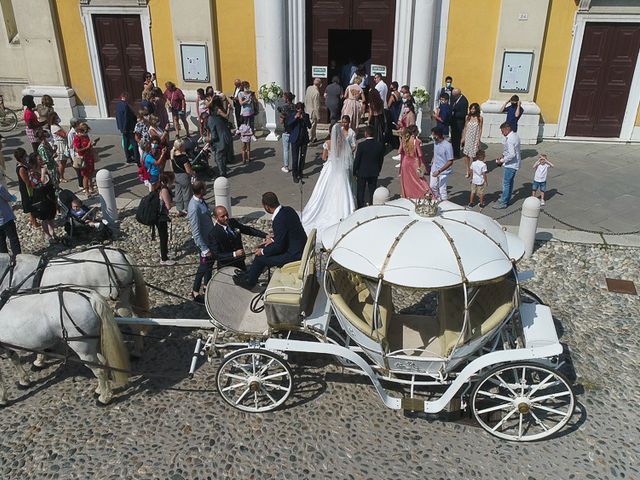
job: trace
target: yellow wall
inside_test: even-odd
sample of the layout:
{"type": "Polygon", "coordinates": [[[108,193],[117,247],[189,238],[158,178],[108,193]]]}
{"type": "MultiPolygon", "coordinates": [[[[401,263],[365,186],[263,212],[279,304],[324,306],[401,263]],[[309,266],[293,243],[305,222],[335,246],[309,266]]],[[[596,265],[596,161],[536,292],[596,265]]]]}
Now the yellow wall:
{"type": "Polygon", "coordinates": [[[170,5],[168,0],[150,0],[148,4],[151,18],[151,29],[153,56],[158,85],[164,90],[164,82],[169,81],[177,83],[180,77],[180,73],[177,69],[173,40],[173,36],[170,5]]]}
{"type": "Polygon", "coordinates": [[[636,126],[640,126],[640,108],[638,108],[635,124],[636,126]]]}
{"type": "Polygon", "coordinates": [[[239,78],[250,82],[253,90],[257,90],[257,66],[256,62],[254,0],[215,0],[215,24],[218,48],[220,84],[218,88],[226,93],[233,93],[233,80],[239,78]]]}
{"type": "Polygon", "coordinates": [[[545,123],[557,123],[569,61],[571,47],[573,39],[572,34],[572,27],[577,7],[575,3],[564,0],[550,0],[550,12],[544,39],[538,84],[535,99],[541,110],[542,118],[545,123]]]}
{"type": "Polygon", "coordinates": [[[89,59],[88,48],[80,15],[79,2],[72,0],[60,0],[53,3],[55,6],[60,25],[60,34],[65,56],[67,75],[71,88],[75,91],[77,103],[85,105],[96,105],[95,92],[89,59]]]}
{"type": "Polygon", "coordinates": [[[500,17],[500,0],[458,0],[450,3],[444,70],[441,83],[448,74],[454,78],[454,86],[460,88],[470,103],[474,102],[481,103],[489,99],[497,30],[500,17]]]}

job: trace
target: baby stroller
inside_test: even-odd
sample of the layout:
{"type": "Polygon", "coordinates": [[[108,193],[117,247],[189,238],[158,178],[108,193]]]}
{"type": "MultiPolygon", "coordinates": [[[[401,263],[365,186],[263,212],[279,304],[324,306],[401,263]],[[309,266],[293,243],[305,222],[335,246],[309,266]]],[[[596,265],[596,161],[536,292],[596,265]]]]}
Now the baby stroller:
{"type": "Polygon", "coordinates": [[[190,160],[191,166],[198,180],[209,180],[215,177],[214,169],[209,165],[210,149],[210,144],[203,139],[193,140],[189,138],[185,140],[185,152],[190,160]],[[203,140],[201,145],[200,140],[203,140]]]}
{"type": "Polygon", "coordinates": [[[58,192],[58,203],[60,212],[64,219],[64,228],[67,235],[63,243],[70,245],[75,237],[92,238],[99,243],[113,238],[113,233],[105,221],[100,221],[96,219],[99,209],[98,207],[85,208],[86,212],[80,217],[75,216],[72,212],[72,203],[75,201],[82,205],[82,201],[70,190],[65,189],[58,192]]]}

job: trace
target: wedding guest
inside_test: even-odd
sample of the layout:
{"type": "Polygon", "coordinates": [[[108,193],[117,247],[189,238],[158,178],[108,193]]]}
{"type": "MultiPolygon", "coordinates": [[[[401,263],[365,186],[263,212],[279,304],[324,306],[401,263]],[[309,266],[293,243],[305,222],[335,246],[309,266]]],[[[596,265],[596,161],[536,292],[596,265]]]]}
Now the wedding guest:
{"type": "Polygon", "coordinates": [[[452,145],[445,139],[442,131],[435,126],[432,130],[432,135],[434,142],[433,158],[431,164],[431,168],[430,187],[433,194],[441,200],[448,200],[448,195],[447,189],[448,183],[448,177],[452,172],[452,168],[454,157],[452,145]]]}
{"type": "Polygon", "coordinates": [[[134,130],[136,122],[136,117],[128,102],[129,97],[127,92],[122,92],[119,100],[116,106],[116,119],[117,127],[121,134],[122,138],[122,144],[125,155],[126,163],[132,163],[137,164],[139,161],[138,147],[134,137],[134,130]]]}
{"type": "Polygon", "coordinates": [[[176,131],[176,136],[180,138],[180,122],[182,122],[184,126],[186,136],[189,137],[189,127],[186,116],[186,98],[183,93],[172,81],[167,81],[165,84],[166,89],[164,93],[164,96],[169,103],[169,107],[171,111],[174,127],[176,131]]]}
{"type": "Polygon", "coordinates": [[[92,179],[95,172],[95,161],[94,148],[100,138],[96,138],[93,142],[89,137],[90,127],[84,122],[78,125],[76,129],[76,136],[74,140],[74,146],[77,156],[82,159],[82,166],[79,168],[83,179],[83,190],[89,195],[94,195],[92,179]]]}
{"type": "Polygon", "coordinates": [[[33,152],[37,152],[38,147],[40,143],[36,137],[36,131],[40,129],[43,126],[47,124],[47,120],[39,121],[35,111],[36,107],[33,95],[26,95],[22,97],[22,104],[24,108],[24,113],[23,117],[25,124],[25,131],[28,140],[31,144],[33,152]]]}
{"type": "Polygon", "coordinates": [[[14,152],[14,157],[16,161],[16,174],[18,181],[18,185],[23,212],[29,215],[29,221],[32,228],[36,229],[40,227],[32,211],[33,191],[30,184],[30,179],[29,158],[26,152],[23,148],[19,147],[14,152]]]}
{"type": "Polygon", "coordinates": [[[334,76],[331,82],[325,90],[324,97],[326,106],[329,111],[330,127],[330,132],[334,125],[339,121],[341,112],[342,87],[338,76],[334,76]]]}
{"type": "Polygon", "coordinates": [[[175,203],[179,216],[186,216],[188,205],[191,195],[191,182],[195,175],[188,157],[185,153],[185,149],[186,143],[181,139],[175,139],[170,155],[172,170],[175,175],[175,203]]]}
{"type": "Polygon", "coordinates": [[[10,194],[4,185],[0,184],[0,253],[8,253],[7,242],[7,238],[11,247],[12,256],[14,257],[22,252],[15,221],[15,217],[10,203],[17,201],[15,195],[10,194]]]}
{"type": "Polygon", "coordinates": [[[285,103],[278,107],[279,117],[284,130],[282,134],[283,160],[283,165],[280,170],[288,174],[290,171],[291,158],[290,137],[290,130],[286,125],[286,121],[291,114],[295,112],[295,107],[293,103],[295,96],[292,92],[285,92],[283,96],[285,103]]]}
{"type": "Polygon", "coordinates": [[[286,122],[286,126],[290,131],[290,141],[292,156],[292,175],[295,183],[300,182],[303,173],[307,148],[309,140],[308,130],[311,126],[309,115],[305,111],[303,102],[298,102],[295,106],[295,111],[291,113],[286,122]]]}
{"type": "Polygon", "coordinates": [[[205,287],[212,275],[213,264],[215,259],[208,243],[209,236],[214,228],[211,212],[205,200],[206,190],[206,186],[205,182],[199,181],[195,181],[192,186],[193,194],[188,206],[188,217],[193,240],[199,252],[199,256],[200,262],[194,280],[192,291],[192,297],[195,302],[200,303],[204,303],[204,297],[200,292],[204,280],[205,287]]]}
{"type": "Polygon", "coordinates": [[[471,167],[470,169],[471,159],[476,158],[476,154],[479,150],[482,133],[483,121],[478,103],[472,103],[469,108],[469,112],[466,119],[464,129],[462,135],[462,140],[461,145],[463,149],[464,158],[466,170],[466,178],[471,178],[471,167]]]}
{"type": "Polygon", "coordinates": [[[320,102],[321,96],[320,89],[322,82],[320,78],[314,78],[313,84],[307,87],[305,94],[305,101],[304,99],[305,109],[309,115],[311,124],[310,131],[310,143],[316,143],[317,141],[316,131],[318,122],[320,117],[320,102]]]}
{"type": "Polygon", "coordinates": [[[362,80],[360,76],[356,76],[351,84],[346,89],[344,94],[345,98],[343,103],[342,112],[343,116],[348,116],[351,120],[351,127],[355,132],[359,126],[360,118],[363,112],[363,106],[365,102],[365,96],[360,84],[362,80]]]}
{"type": "Polygon", "coordinates": [[[458,88],[454,88],[450,99],[451,109],[452,112],[450,125],[451,129],[451,142],[455,158],[460,158],[461,154],[460,148],[462,137],[462,132],[464,128],[466,116],[467,118],[469,104],[466,98],[458,88]]]}
{"type": "Polygon", "coordinates": [[[416,199],[424,197],[425,193],[429,191],[429,184],[424,178],[426,171],[423,159],[422,146],[420,139],[418,137],[418,130],[416,125],[411,125],[406,128],[400,146],[401,163],[400,170],[401,195],[403,198],[416,199]]]}
{"type": "Polygon", "coordinates": [[[365,127],[365,139],[357,145],[353,169],[353,175],[357,178],[356,199],[357,208],[361,208],[367,205],[373,205],[373,194],[377,186],[378,178],[383,164],[385,148],[383,144],[374,138],[375,132],[371,126],[365,127]],[[367,193],[365,196],[365,189],[367,193]]]}

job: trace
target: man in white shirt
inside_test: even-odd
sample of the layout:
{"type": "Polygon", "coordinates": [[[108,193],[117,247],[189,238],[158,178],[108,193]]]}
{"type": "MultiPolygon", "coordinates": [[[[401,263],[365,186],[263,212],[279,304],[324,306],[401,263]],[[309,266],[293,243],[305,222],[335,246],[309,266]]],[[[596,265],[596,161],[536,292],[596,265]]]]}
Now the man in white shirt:
{"type": "Polygon", "coordinates": [[[521,163],[521,154],[520,139],[517,133],[513,132],[509,123],[505,122],[499,127],[504,137],[503,142],[503,156],[496,160],[496,165],[504,167],[503,178],[503,193],[498,203],[492,207],[495,209],[504,209],[508,206],[513,190],[514,180],[521,163]]]}
{"type": "Polygon", "coordinates": [[[379,92],[381,99],[383,100],[384,108],[387,109],[388,87],[378,72],[374,76],[375,89],[379,92]]]}
{"type": "Polygon", "coordinates": [[[447,188],[448,182],[448,177],[451,173],[454,159],[452,144],[444,139],[444,134],[440,128],[436,127],[431,129],[434,142],[434,149],[433,158],[431,166],[430,185],[431,190],[441,200],[448,200],[447,188]]]}
{"type": "Polygon", "coordinates": [[[304,102],[306,111],[309,115],[311,124],[310,135],[310,142],[313,143],[317,142],[316,131],[320,113],[320,104],[321,100],[320,87],[322,83],[321,78],[315,78],[312,85],[311,85],[306,89],[304,102]]]}

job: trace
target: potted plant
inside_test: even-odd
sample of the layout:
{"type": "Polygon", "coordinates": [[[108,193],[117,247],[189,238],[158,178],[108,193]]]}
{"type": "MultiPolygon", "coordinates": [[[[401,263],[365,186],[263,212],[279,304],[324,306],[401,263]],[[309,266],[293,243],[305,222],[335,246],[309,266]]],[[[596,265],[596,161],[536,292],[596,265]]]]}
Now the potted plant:
{"type": "Polygon", "coordinates": [[[418,86],[413,89],[412,94],[416,107],[416,124],[421,135],[423,131],[430,132],[430,117],[429,113],[430,109],[429,105],[430,99],[430,95],[424,86],[418,86]]]}
{"type": "Polygon", "coordinates": [[[276,132],[277,125],[276,120],[276,104],[282,97],[284,92],[281,86],[274,82],[264,84],[259,87],[258,93],[264,104],[266,121],[265,128],[270,131],[266,138],[269,141],[277,141],[278,139],[276,132]]]}

